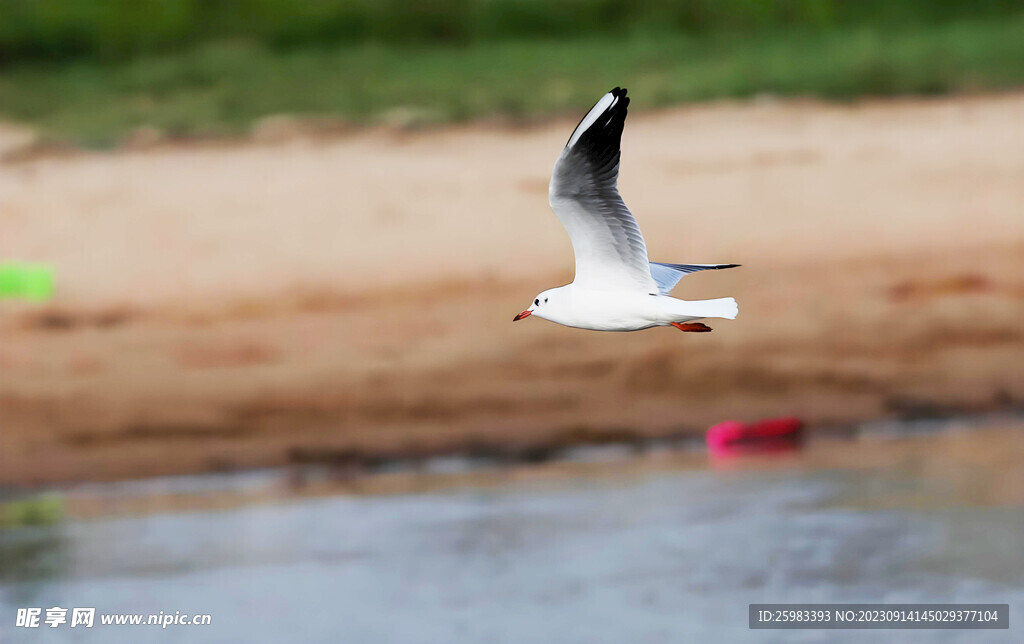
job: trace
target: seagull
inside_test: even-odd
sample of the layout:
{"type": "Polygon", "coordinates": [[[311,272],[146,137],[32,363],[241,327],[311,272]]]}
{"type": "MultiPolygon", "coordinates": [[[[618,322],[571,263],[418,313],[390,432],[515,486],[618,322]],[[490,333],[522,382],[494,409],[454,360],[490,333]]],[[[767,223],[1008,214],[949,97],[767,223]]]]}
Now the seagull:
{"type": "Polygon", "coordinates": [[[669,293],[684,275],[700,271],[733,268],[739,264],[677,264],[650,262],[643,236],[635,219],[624,203],[617,189],[621,137],[629,103],[625,89],[616,87],[602,97],[578,124],[556,162],[549,187],[549,203],[570,236],[575,256],[575,276],[572,283],[540,292],[528,309],[515,316],[513,321],[535,316],[566,326],[599,331],[631,331],[670,325],[686,332],[710,332],[711,328],[695,320],[710,318],[734,319],[739,311],[734,298],[688,301],[672,298],[669,293]]]}

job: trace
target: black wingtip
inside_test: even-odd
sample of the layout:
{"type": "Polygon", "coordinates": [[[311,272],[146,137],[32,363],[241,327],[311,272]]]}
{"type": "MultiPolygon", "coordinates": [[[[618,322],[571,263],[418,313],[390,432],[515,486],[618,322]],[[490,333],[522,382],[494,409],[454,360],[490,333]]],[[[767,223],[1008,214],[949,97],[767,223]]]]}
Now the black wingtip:
{"type": "Polygon", "coordinates": [[[616,87],[612,91],[613,96],[619,99],[616,103],[616,107],[623,110],[629,106],[630,100],[627,96],[627,90],[624,88],[620,88],[616,87]]]}
{"type": "Polygon", "coordinates": [[[594,119],[590,122],[584,132],[580,132],[580,128],[600,102],[606,98],[607,94],[602,96],[592,109],[581,120],[571,134],[566,144],[566,148],[574,143],[574,138],[587,135],[594,137],[606,136],[614,140],[614,147],[618,149],[621,134],[630,100],[626,95],[626,88],[615,87],[608,92],[613,96],[613,101],[600,113],[594,115],[594,119]]]}
{"type": "Polygon", "coordinates": [[[702,270],[717,270],[728,269],[742,266],[739,264],[725,264],[723,265],[716,265],[704,267],[702,270]]]}
{"type": "Polygon", "coordinates": [[[627,96],[627,90],[624,88],[616,87],[609,91],[616,99],[621,99],[617,101],[616,105],[624,108],[629,105],[629,99],[627,96]]]}

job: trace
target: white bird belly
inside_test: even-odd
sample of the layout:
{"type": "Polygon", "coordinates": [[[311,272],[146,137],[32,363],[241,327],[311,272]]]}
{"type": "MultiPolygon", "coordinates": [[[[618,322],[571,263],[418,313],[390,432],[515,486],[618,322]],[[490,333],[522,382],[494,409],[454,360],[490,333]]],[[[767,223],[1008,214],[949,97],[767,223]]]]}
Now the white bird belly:
{"type": "Polygon", "coordinates": [[[634,292],[599,291],[578,291],[573,294],[572,306],[563,319],[551,319],[555,322],[578,328],[603,331],[632,331],[666,325],[674,319],[665,301],[672,299],[660,295],[638,294],[634,292]]]}

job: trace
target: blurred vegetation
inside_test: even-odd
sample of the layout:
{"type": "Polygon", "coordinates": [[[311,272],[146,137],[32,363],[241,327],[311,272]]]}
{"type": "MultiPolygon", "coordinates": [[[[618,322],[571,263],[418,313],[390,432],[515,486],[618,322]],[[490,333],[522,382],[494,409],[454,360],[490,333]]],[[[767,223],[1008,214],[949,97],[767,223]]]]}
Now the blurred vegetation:
{"type": "Polygon", "coordinates": [[[463,44],[527,38],[555,38],[624,34],[634,30],[654,28],[685,34],[750,33],[781,27],[808,26],[823,29],[855,25],[925,24],[965,17],[1010,15],[1022,10],[1021,0],[675,0],[73,0],[0,0],[0,64],[29,60],[66,60],[86,56],[110,61],[217,40],[243,38],[276,49],[323,44],[373,42],[391,44],[428,43],[463,44]]]}
{"type": "Polygon", "coordinates": [[[404,109],[401,119],[421,122],[462,120],[498,114],[519,118],[566,110],[577,111],[610,86],[627,85],[647,108],[683,101],[773,93],[844,97],[1001,88],[1024,82],[1024,0],[841,0],[301,0],[0,0],[0,115],[41,125],[48,136],[90,145],[111,145],[137,126],[150,125],[171,136],[219,135],[243,132],[259,117],[275,113],[367,123],[404,109]]]}
{"type": "Polygon", "coordinates": [[[44,494],[21,499],[0,502],[0,529],[29,526],[50,525],[60,522],[64,515],[64,504],[61,497],[51,494],[44,494]]]}

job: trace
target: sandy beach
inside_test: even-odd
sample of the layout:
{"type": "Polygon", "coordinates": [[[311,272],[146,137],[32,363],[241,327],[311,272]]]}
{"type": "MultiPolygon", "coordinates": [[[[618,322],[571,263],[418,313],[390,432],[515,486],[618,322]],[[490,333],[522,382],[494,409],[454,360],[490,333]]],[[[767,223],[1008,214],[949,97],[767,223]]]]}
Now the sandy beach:
{"type": "Polygon", "coordinates": [[[428,452],[700,431],[713,422],[781,414],[801,416],[813,427],[889,416],[964,413],[1022,405],[1024,387],[1024,93],[997,96],[892,100],[844,105],[767,100],[631,113],[624,138],[620,190],[642,226],[653,261],[743,264],[741,268],[686,277],[672,294],[685,300],[733,295],[741,307],[737,321],[710,320],[711,334],[684,334],[668,327],[630,334],[603,334],[560,327],[540,320],[510,321],[540,291],[572,280],[571,246],[547,204],[548,173],[574,122],[561,120],[521,130],[478,125],[421,131],[364,130],[322,138],[298,134],[248,142],[165,143],[141,150],[39,154],[8,152],[0,158],[0,261],[47,262],[57,270],[57,295],[49,304],[0,301],[0,485],[111,479],[271,465],[318,457],[428,452]]]}

